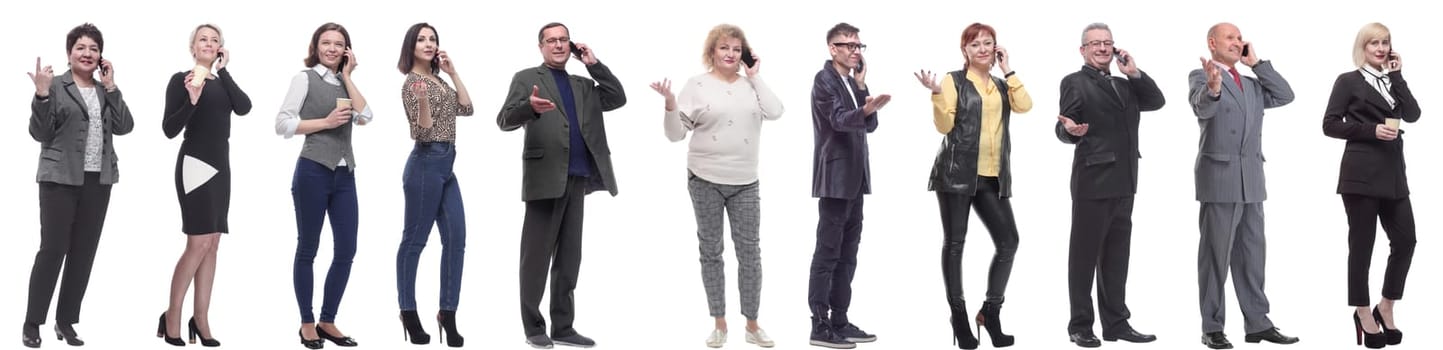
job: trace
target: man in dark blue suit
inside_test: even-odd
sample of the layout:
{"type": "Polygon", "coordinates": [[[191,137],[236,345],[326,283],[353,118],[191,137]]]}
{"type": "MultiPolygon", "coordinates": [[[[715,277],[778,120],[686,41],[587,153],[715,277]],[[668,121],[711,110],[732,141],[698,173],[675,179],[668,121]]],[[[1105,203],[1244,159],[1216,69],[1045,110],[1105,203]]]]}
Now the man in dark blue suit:
{"type": "Polygon", "coordinates": [[[862,53],[865,49],[858,36],[859,29],[846,23],[839,23],[827,32],[827,41],[831,57],[815,76],[811,99],[814,131],[813,197],[819,198],[819,217],[816,246],[811,266],[808,301],[812,312],[811,345],[842,349],[855,348],[855,343],[876,341],[876,336],[863,331],[847,319],[847,312],[851,297],[851,283],[855,269],[863,216],[863,194],[870,194],[870,178],[867,134],[878,128],[877,111],[890,101],[890,95],[871,96],[865,82],[866,70],[862,62],[862,53]]]}

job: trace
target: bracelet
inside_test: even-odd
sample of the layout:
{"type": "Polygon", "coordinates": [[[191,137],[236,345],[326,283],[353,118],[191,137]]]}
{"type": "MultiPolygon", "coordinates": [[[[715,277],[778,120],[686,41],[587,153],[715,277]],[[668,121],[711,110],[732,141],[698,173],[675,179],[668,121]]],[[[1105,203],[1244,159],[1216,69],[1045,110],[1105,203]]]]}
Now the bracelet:
{"type": "Polygon", "coordinates": [[[1004,78],[1009,78],[1017,73],[1014,71],[1011,72],[1009,72],[1004,75],[1004,78]]]}
{"type": "Polygon", "coordinates": [[[49,96],[42,96],[38,93],[36,93],[35,96],[36,99],[42,102],[49,101],[47,100],[51,97],[49,96]]]}

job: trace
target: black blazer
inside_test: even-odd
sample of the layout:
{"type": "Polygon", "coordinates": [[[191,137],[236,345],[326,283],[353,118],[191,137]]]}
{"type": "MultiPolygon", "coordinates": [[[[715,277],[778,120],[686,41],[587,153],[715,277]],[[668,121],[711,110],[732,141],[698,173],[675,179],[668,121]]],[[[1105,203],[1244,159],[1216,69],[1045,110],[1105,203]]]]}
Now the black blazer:
{"type": "MultiPolygon", "coordinates": [[[[947,193],[958,193],[972,196],[976,195],[978,176],[978,159],[982,114],[982,99],[973,82],[967,79],[965,71],[960,70],[950,72],[958,98],[953,127],[944,137],[929,177],[928,190],[947,193]]],[[[1010,113],[1012,112],[1010,90],[1006,80],[989,75],[1000,93],[1001,99],[1001,129],[1002,139],[1000,144],[999,169],[999,184],[998,195],[1002,198],[1010,198],[1010,113]]]]}
{"type": "Polygon", "coordinates": [[[1068,75],[1061,81],[1059,113],[1079,123],[1089,123],[1088,132],[1080,138],[1067,133],[1061,121],[1057,122],[1054,129],[1057,136],[1062,142],[1075,145],[1071,177],[1071,192],[1073,199],[1099,199],[1132,196],[1137,190],[1139,149],[1138,138],[1141,111],[1157,111],[1165,105],[1165,98],[1155,82],[1143,71],[1137,79],[1111,78],[1120,80],[1116,94],[1105,72],[1085,65],[1081,70],[1068,75]]]}
{"type": "Polygon", "coordinates": [[[849,76],[845,82],[832,65],[832,61],[827,59],[822,69],[815,75],[811,95],[811,106],[814,131],[813,184],[812,197],[820,198],[857,199],[863,194],[870,194],[869,150],[866,135],[878,128],[877,113],[866,115],[861,107],[870,93],[859,88],[849,76]],[[854,93],[848,96],[848,85],[854,93]]]}
{"type": "Polygon", "coordinates": [[[1376,136],[1376,125],[1385,123],[1385,118],[1395,117],[1412,124],[1420,118],[1420,109],[1400,71],[1390,72],[1388,76],[1391,83],[1390,91],[1397,104],[1391,109],[1383,96],[1366,80],[1358,69],[1341,74],[1336,80],[1323,117],[1323,131],[1326,136],[1347,140],[1341,162],[1337,194],[1354,194],[1385,198],[1402,198],[1409,195],[1404,162],[1402,130],[1397,139],[1390,141],[1379,140],[1376,136]]]}
{"type": "Polygon", "coordinates": [[[514,76],[506,99],[497,117],[497,124],[503,132],[525,127],[525,140],[522,152],[523,172],[522,201],[560,198],[565,194],[569,165],[570,127],[578,127],[594,161],[595,170],[586,187],[585,193],[606,189],[614,197],[617,193],[617,186],[612,167],[609,145],[606,137],[603,113],[622,107],[626,102],[624,91],[619,81],[604,64],[599,62],[585,67],[594,80],[575,75],[569,75],[580,126],[570,126],[563,107],[544,113],[535,113],[528,101],[534,86],[539,88],[538,96],[550,100],[560,107],[562,103],[554,78],[544,65],[519,71],[514,76]]]}

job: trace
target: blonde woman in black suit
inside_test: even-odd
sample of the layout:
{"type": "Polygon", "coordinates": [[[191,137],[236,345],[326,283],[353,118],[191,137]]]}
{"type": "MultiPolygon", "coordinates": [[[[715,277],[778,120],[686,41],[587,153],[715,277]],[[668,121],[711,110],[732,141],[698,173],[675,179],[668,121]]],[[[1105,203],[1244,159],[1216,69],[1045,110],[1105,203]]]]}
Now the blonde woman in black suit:
{"type": "Polygon", "coordinates": [[[1347,140],[1341,162],[1337,193],[1341,194],[1349,225],[1348,304],[1356,308],[1353,316],[1359,345],[1375,348],[1399,344],[1403,337],[1393,321],[1393,306],[1402,296],[1416,241],[1414,218],[1409,197],[1399,121],[1416,122],[1420,115],[1420,109],[1401,73],[1402,63],[1400,55],[1392,50],[1391,35],[1387,27],[1379,23],[1369,23],[1360,30],[1353,46],[1353,60],[1358,69],[1343,73],[1336,79],[1323,119],[1323,132],[1330,137],[1347,140]],[[1377,226],[1380,219],[1390,243],[1391,251],[1385,271],[1381,302],[1369,311],[1368,277],[1377,226]]]}

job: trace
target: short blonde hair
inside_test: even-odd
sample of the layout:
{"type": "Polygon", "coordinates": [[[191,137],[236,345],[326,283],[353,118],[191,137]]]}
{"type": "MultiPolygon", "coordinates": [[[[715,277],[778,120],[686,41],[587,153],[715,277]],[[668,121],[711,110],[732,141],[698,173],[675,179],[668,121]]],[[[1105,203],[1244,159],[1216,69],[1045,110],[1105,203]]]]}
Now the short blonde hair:
{"type": "Polygon", "coordinates": [[[714,68],[713,63],[715,48],[719,41],[725,38],[734,38],[740,40],[743,47],[749,47],[748,42],[743,32],[739,27],[729,24],[719,24],[710,31],[706,39],[703,55],[704,64],[709,70],[714,68]]]}
{"type": "Polygon", "coordinates": [[[1385,39],[1391,41],[1391,34],[1388,28],[1380,23],[1375,22],[1364,25],[1358,32],[1353,49],[1353,60],[1355,65],[1360,68],[1367,64],[1367,56],[1366,47],[1369,42],[1376,39],[1385,39]]]}
{"type": "Polygon", "coordinates": [[[224,44],[224,39],[221,30],[216,25],[207,23],[196,26],[192,33],[188,45],[191,46],[195,45],[195,42],[200,30],[207,28],[214,30],[217,34],[217,37],[220,44],[222,47],[224,44]]]}

